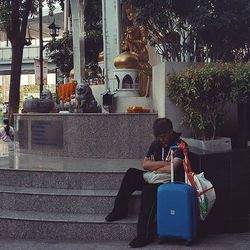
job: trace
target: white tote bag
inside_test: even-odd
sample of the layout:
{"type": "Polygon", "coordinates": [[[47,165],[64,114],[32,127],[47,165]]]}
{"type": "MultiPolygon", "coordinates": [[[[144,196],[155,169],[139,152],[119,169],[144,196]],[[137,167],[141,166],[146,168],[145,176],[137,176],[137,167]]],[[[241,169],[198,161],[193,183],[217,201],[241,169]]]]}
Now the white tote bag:
{"type": "Polygon", "coordinates": [[[187,183],[195,188],[197,192],[197,196],[199,204],[200,214],[200,219],[204,221],[208,215],[212,208],[214,204],[216,199],[216,195],[215,190],[211,182],[205,178],[204,174],[203,172],[198,174],[194,173],[191,168],[191,164],[188,157],[188,152],[186,144],[182,143],[177,146],[183,151],[184,157],[183,165],[186,176],[187,183]]]}
{"type": "Polygon", "coordinates": [[[205,178],[204,173],[196,174],[193,172],[189,172],[188,175],[188,184],[192,185],[196,190],[199,203],[200,215],[200,219],[204,221],[208,215],[212,208],[215,202],[216,198],[215,190],[211,182],[205,178]]]}

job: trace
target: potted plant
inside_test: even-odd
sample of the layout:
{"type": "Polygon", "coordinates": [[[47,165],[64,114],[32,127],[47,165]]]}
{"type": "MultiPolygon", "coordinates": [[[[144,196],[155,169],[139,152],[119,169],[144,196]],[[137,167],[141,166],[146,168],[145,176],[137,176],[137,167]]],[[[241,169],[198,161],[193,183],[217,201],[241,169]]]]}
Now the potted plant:
{"type": "MultiPolygon", "coordinates": [[[[213,148],[210,150],[214,151],[218,142],[218,132],[221,125],[223,124],[225,111],[225,106],[231,99],[231,93],[233,84],[232,77],[232,64],[210,64],[193,66],[179,73],[176,73],[169,75],[167,85],[169,96],[176,104],[182,108],[184,112],[184,116],[182,120],[182,123],[192,129],[195,141],[190,139],[186,139],[187,143],[200,148],[206,149],[206,145],[209,144],[213,148]]],[[[221,138],[222,145],[218,146],[219,151],[224,150],[231,150],[231,140],[228,138],[221,138]]]]}

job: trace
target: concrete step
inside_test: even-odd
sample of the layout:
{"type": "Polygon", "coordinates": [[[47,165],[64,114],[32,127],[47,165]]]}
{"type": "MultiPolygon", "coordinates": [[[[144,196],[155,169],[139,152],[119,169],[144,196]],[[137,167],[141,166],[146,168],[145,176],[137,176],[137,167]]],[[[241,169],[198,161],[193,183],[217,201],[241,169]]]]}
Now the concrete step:
{"type": "Polygon", "coordinates": [[[16,159],[14,165],[2,164],[2,158],[0,158],[0,185],[6,185],[44,188],[80,189],[102,189],[100,190],[109,189],[119,189],[121,181],[127,169],[131,167],[141,169],[142,167],[142,159],[93,159],[61,157],[46,157],[38,155],[26,154],[17,154],[14,158],[16,159]]]}
{"type": "Polygon", "coordinates": [[[125,172],[130,167],[141,168],[141,160],[137,159],[81,159],[54,157],[44,159],[34,155],[19,155],[18,164],[12,165],[0,164],[0,238],[20,239],[55,240],[76,240],[93,241],[91,242],[106,240],[130,240],[136,236],[136,226],[140,200],[139,192],[135,193],[131,198],[129,206],[129,218],[117,222],[109,223],[104,220],[105,216],[112,210],[115,198],[125,172]]]}
{"type": "MultiPolygon", "coordinates": [[[[39,188],[8,186],[0,186],[0,208],[8,210],[25,211],[35,211],[56,213],[91,214],[108,214],[113,208],[115,197],[117,194],[117,190],[80,190],[39,188]]],[[[132,196],[129,203],[129,214],[138,214],[140,199],[140,192],[135,192],[132,196]]]]}
{"type": "Polygon", "coordinates": [[[69,189],[97,189],[118,190],[120,186],[122,179],[124,175],[124,172],[83,172],[61,171],[50,171],[32,170],[28,170],[0,169],[0,185],[4,185],[24,187],[46,188],[69,189]]]}
{"type": "Polygon", "coordinates": [[[0,238],[23,239],[35,239],[40,240],[44,239],[49,240],[80,240],[89,241],[112,240],[130,240],[136,236],[136,224],[137,220],[135,217],[131,217],[118,221],[110,223],[106,222],[104,219],[106,215],[102,214],[97,215],[83,214],[61,214],[24,211],[13,211],[0,209],[0,238]]]}

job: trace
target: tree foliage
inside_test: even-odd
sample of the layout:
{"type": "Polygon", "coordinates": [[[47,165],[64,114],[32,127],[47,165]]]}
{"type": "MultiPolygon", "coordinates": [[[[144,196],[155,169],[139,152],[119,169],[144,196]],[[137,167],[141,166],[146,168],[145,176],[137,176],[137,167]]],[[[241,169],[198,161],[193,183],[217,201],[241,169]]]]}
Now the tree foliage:
{"type": "MultiPolygon", "coordinates": [[[[28,17],[38,13],[39,0],[0,0],[0,28],[6,32],[8,40],[10,41],[12,50],[11,73],[10,89],[9,98],[9,112],[8,116],[11,124],[13,123],[13,114],[18,113],[19,109],[20,95],[20,87],[21,69],[23,53],[23,49],[25,45],[28,45],[27,41],[25,37],[26,33],[28,17]]],[[[63,6],[63,0],[48,0],[44,1],[48,5],[51,12],[53,11],[54,5],[57,1],[63,6]]]]}
{"type": "Polygon", "coordinates": [[[249,0],[210,0],[206,1],[202,0],[139,0],[135,1],[131,0],[123,0],[122,3],[129,3],[137,7],[137,19],[149,30],[149,40],[152,45],[156,45],[159,51],[167,60],[175,59],[180,60],[181,52],[188,51],[193,60],[204,61],[209,57],[211,61],[233,61],[236,53],[244,49],[244,59],[248,60],[250,41],[249,31],[250,25],[250,4],[249,0]],[[180,46],[180,37],[184,40],[180,46]]]}
{"type": "Polygon", "coordinates": [[[247,0],[214,0],[210,2],[210,10],[205,12],[205,9],[200,17],[194,18],[195,22],[191,22],[191,24],[196,25],[195,29],[197,34],[197,39],[203,42],[208,48],[208,56],[214,61],[233,61],[238,50],[245,50],[245,60],[247,60],[249,51],[250,41],[249,31],[250,27],[250,2],[247,0]]]}
{"type": "Polygon", "coordinates": [[[86,55],[85,56],[86,62],[86,66],[91,69],[92,69],[96,68],[98,55],[103,49],[103,45],[102,24],[102,1],[100,0],[88,0],[87,3],[85,10],[85,34],[86,32],[85,45],[86,49],[85,50],[86,55]]]}
{"type": "Polygon", "coordinates": [[[53,61],[65,77],[69,77],[71,69],[73,68],[73,43],[72,34],[66,33],[65,33],[62,38],[56,40],[47,44],[47,50],[49,58],[53,61]]]}
{"type": "MultiPolygon", "coordinates": [[[[85,17],[84,23],[85,29],[85,54],[86,68],[90,69],[91,71],[95,71],[97,68],[97,61],[98,53],[103,49],[102,26],[102,18],[101,20],[102,11],[101,0],[86,0],[85,17]]],[[[58,39],[54,42],[48,42],[48,48],[49,56],[63,74],[64,76],[68,77],[73,66],[73,41],[72,34],[67,33],[60,39],[58,39]]]]}

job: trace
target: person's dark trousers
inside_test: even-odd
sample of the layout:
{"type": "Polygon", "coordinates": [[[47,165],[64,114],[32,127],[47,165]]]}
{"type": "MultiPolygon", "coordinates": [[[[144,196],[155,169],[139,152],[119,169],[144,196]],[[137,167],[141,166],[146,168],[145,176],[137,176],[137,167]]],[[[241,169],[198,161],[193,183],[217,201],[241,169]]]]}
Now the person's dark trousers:
{"type": "Polygon", "coordinates": [[[157,205],[157,190],[160,184],[150,184],[146,183],[142,188],[141,201],[140,213],[139,214],[137,228],[137,234],[139,238],[144,238],[151,241],[156,232],[156,225],[155,220],[157,205]]]}
{"type": "Polygon", "coordinates": [[[137,169],[133,168],[129,168],[131,169],[128,169],[124,177],[123,178],[119,191],[116,197],[114,206],[113,211],[114,213],[127,216],[128,212],[128,205],[129,199],[132,193],[137,190],[142,192],[143,187],[146,183],[144,179],[143,178],[143,173],[144,171],[137,169]]]}
{"type": "Polygon", "coordinates": [[[147,239],[151,239],[155,232],[155,227],[154,223],[156,211],[157,189],[160,184],[149,184],[144,180],[143,175],[144,171],[137,169],[131,168],[127,170],[127,171],[123,179],[118,193],[116,198],[114,207],[113,212],[120,215],[126,216],[128,212],[128,205],[129,199],[132,193],[137,190],[142,191],[141,198],[141,202],[137,228],[137,236],[147,239]]]}

